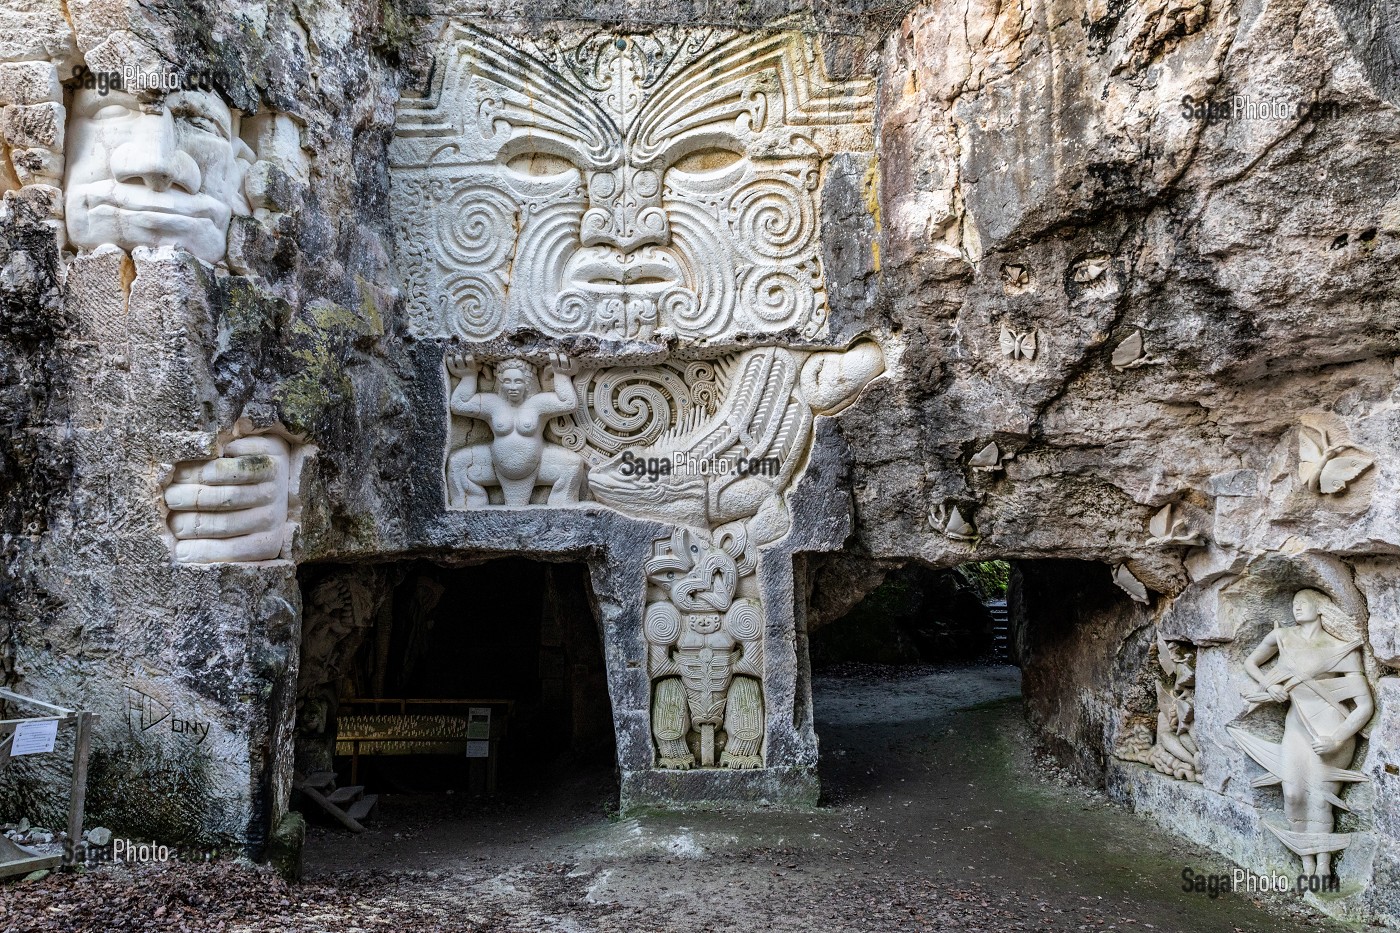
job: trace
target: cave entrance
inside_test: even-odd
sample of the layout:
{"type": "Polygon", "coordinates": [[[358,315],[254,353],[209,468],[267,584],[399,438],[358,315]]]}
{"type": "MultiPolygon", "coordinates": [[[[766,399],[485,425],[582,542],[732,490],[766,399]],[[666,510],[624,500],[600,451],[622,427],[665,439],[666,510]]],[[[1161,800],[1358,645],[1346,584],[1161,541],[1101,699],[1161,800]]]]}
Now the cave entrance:
{"type": "Polygon", "coordinates": [[[351,816],[355,823],[406,824],[465,818],[473,812],[542,799],[557,807],[571,802],[584,807],[615,804],[617,792],[614,733],[603,652],[586,566],[509,558],[469,564],[418,560],[372,565],[309,565],[301,569],[304,617],[296,742],[298,806],[316,822],[344,821],[317,796],[351,816]]]}
{"type": "Polygon", "coordinates": [[[918,810],[930,825],[951,817],[936,801],[957,797],[968,786],[994,774],[985,761],[994,744],[976,739],[998,729],[1004,720],[1020,718],[1021,673],[1011,662],[1015,655],[1006,609],[1013,569],[1006,562],[992,561],[935,569],[913,564],[886,571],[836,559],[816,565],[807,621],[812,674],[813,723],[820,743],[819,770],[824,801],[832,805],[887,806],[889,795],[898,793],[908,810],[888,815],[903,820],[918,810]],[[866,593],[851,605],[851,594],[866,593]],[[871,589],[876,574],[884,577],[871,589]]]}
{"type": "MultiPolygon", "coordinates": [[[[1004,561],[985,561],[940,570],[911,565],[888,571],[879,585],[854,605],[824,615],[840,615],[827,621],[820,612],[813,614],[809,641],[813,673],[830,672],[852,664],[900,666],[985,663],[1005,665],[1013,662],[1007,608],[1010,566],[1004,561]]],[[[819,573],[814,602],[819,606],[829,605],[820,592],[821,577],[819,573]]]]}

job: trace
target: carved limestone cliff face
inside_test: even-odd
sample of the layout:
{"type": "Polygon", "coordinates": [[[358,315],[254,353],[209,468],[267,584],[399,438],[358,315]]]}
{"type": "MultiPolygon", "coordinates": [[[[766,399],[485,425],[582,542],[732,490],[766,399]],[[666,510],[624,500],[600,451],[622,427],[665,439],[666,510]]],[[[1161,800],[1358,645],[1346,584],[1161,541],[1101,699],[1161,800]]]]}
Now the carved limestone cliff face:
{"type": "Polygon", "coordinates": [[[824,160],[834,151],[868,151],[873,84],[828,81],[811,39],[796,33],[739,36],[724,30],[670,30],[629,36],[602,32],[561,48],[519,36],[509,43],[469,27],[452,25],[444,37],[430,95],[401,104],[391,159],[399,195],[395,207],[410,318],[417,334],[479,340],[527,327],[548,335],[588,334],[646,340],[663,332],[702,342],[740,333],[791,333],[810,338],[826,334],[828,311],[820,254],[820,186],[824,160]]]}
{"type": "MultiPolygon", "coordinates": [[[[1229,731],[1279,742],[1301,694],[1247,708],[1260,686],[1245,663],[1303,588],[1345,604],[1375,710],[1341,769],[1368,777],[1301,797],[1313,826],[1349,893],[1323,908],[1400,923],[1400,804],[1391,770],[1400,740],[1400,412],[1394,403],[1400,256],[1396,39],[1377,3],[1299,0],[1011,5],[973,0],[895,8],[855,4],[769,28],[792,6],[763,0],[712,12],[717,25],[677,28],[694,10],[676,0],[629,6],[624,24],[566,2],[418,17],[405,5],[114,4],[23,0],[0,7],[0,555],[10,577],[0,611],[6,684],[101,712],[103,766],[123,775],[169,761],[180,782],[163,826],[215,844],[258,841],[286,798],[298,657],[322,657],[307,720],[334,709],[335,633],[363,629],[395,566],[411,557],[450,564],[512,555],[587,562],[607,660],[625,802],[674,802],[681,784],[715,802],[814,800],[816,759],[795,554],[821,605],[850,605],[891,566],[1005,558],[1018,564],[1027,701],[1048,740],[1121,799],[1255,871],[1296,871],[1301,854],[1271,829],[1297,801],[1229,731]],[[74,76],[130,63],[208,67],[218,101],[155,95],[101,114],[74,76]],[[213,492],[244,420],[318,450],[283,518],[279,467],[213,492]],[[199,748],[141,726],[147,699],[212,723],[199,748]],[[1294,106],[1290,119],[1208,119],[1196,105],[1241,100],[1294,106]],[[364,584],[344,616],[296,562],[364,584]],[[1143,762],[1111,759],[1129,687],[1143,762]],[[720,568],[707,589],[656,579],[667,564],[720,568]],[[839,549],[842,575],[825,574],[821,552],[839,549]]],[[[118,800],[93,804],[137,824],[150,816],[118,800]]]]}

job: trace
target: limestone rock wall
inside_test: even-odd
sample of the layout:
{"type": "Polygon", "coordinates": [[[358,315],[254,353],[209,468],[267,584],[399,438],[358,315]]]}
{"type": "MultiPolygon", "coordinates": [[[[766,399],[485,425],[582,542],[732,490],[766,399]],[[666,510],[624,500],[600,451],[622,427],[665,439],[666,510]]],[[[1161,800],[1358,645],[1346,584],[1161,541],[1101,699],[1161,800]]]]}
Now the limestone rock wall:
{"type": "MultiPolygon", "coordinates": [[[[1256,754],[1285,729],[1282,701],[1254,703],[1246,658],[1289,617],[1300,588],[1324,595],[1322,621],[1376,710],[1349,747],[1334,836],[1347,893],[1324,907],[1394,921],[1393,666],[1398,664],[1395,378],[1400,200],[1395,5],[1356,2],[926,3],[903,9],[756,3],[739,12],[567,2],[517,12],[469,2],[427,12],[409,4],[117,4],[12,0],[1,11],[0,76],[3,212],[0,240],[0,453],[3,667],[7,685],[102,714],[92,807],[115,827],[256,849],[287,803],[299,665],[334,665],[336,620],[308,635],[295,565],[522,555],[589,563],[627,792],[634,801],[810,800],[816,792],[805,635],[909,562],[935,568],[997,558],[1026,562],[1016,610],[1032,714],[1065,755],[1132,803],[1253,868],[1298,868],[1303,855],[1263,824],[1281,802],[1256,754]],[[755,416],[782,477],[721,496],[679,489],[650,501],[622,479],[620,438],[646,455],[684,448],[701,424],[752,439],[755,416]],[[746,658],[737,716],[660,728],[694,714],[666,610],[699,598],[664,574],[695,571],[684,551],[726,569],[689,626],[717,619],[746,658]],[[549,479],[511,492],[477,460],[496,430],[472,414],[478,379],[493,392],[584,397],[552,431],[549,479]],[[558,247],[646,239],[663,250],[674,231],[714,240],[604,294],[558,247]],[[195,220],[115,223],[96,185],[123,171],[178,200],[195,220]],[[656,97],[655,112],[729,120],[721,151],[666,149],[684,130],[610,134],[656,97]],[[664,428],[600,426],[598,395],[643,382],[675,419],[664,428]],[[88,76],[129,69],[180,76],[206,96],[110,99],[88,76]],[[705,55],[731,55],[735,86],[671,93],[662,75],[702,73],[705,55]],[[725,171],[782,191],[783,211],[724,227],[758,201],[707,173],[725,171]],[[144,170],[123,141],[170,132],[191,162],[144,170]],[[504,234],[539,237],[517,267],[492,245],[504,234]],[[477,187],[457,224],[438,198],[477,187]],[[443,82],[479,116],[439,109],[443,82]],[[1237,100],[1267,110],[1212,120],[1237,100]],[[1043,560],[1082,561],[1063,582],[1043,560]],[[108,117],[152,127],[127,138],[108,117]],[[551,242],[561,215],[580,233],[551,242]]],[[[62,768],[38,758],[16,766],[4,798],[29,808],[25,779],[62,768]]]]}
{"type": "MultiPolygon", "coordinates": [[[[935,565],[996,556],[1026,560],[1019,610],[1029,709],[1064,756],[1173,828],[1227,852],[1240,863],[1297,873],[1299,858],[1262,825],[1282,810],[1279,786],[1250,786],[1267,775],[1226,726],[1278,740],[1283,709],[1241,699],[1257,689],[1244,662],[1275,625],[1290,629],[1293,592],[1313,587],[1346,610],[1324,626],[1353,650],[1377,701],[1369,735],[1385,735],[1394,618],[1387,593],[1397,542],[1392,487],[1397,225],[1393,18],[1373,4],[1002,4],[917,7],[884,46],[881,128],[884,309],[903,349],[900,372],[842,423],[857,443],[853,472],[858,540],[874,562],[912,556],[935,565]],[[1199,781],[1165,775],[1133,741],[1158,713],[1158,639],[1166,652],[1190,660],[1194,686],[1162,673],[1163,705],[1193,710],[1199,781]],[[1200,100],[1230,107],[1235,99],[1288,112],[1212,119],[1200,100]],[[1070,575],[1045,570],[1043,557],[1097,561],[1070,575]],[[921,500],[933,514],[915,515],[908,502],[921,500]]],[[[1352,811],[1337,810],[1336,831],[1354,840],[1337,862],[1348,895],[1324,909],[1393,918],[1385,750],[1363,739],[1345,766],[1369,780],[1338,784],[1352,811]]]]}

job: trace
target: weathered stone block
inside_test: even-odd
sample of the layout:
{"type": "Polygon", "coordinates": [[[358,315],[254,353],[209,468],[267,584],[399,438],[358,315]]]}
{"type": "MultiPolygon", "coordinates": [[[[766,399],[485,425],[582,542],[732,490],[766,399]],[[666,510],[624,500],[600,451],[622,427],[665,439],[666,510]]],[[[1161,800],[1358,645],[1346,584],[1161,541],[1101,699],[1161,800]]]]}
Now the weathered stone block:
{"type": "Polygon", "coordinates": [[[58,64],[65,76],[70,73],[76,61],[76,48],[71,28],[64,13],[64,6],[61,0],[5,0],[0,5],[0,62],[48,61],[58,64]]]}
{"type": "Polygon", "coordinates": [[[0,113],[0,136],[11,146],[19,148],[38,147],[61,150],[64,142],[65,110],[61,103],[50,102],[30,105],[9,104],[0,113]]]}
{"type": "Polygon", "coordinates": [[[51,62],[26,62],[0,63],[0,104],[33,104],[62,101],[62,91],[56,66],[51,62]]]}

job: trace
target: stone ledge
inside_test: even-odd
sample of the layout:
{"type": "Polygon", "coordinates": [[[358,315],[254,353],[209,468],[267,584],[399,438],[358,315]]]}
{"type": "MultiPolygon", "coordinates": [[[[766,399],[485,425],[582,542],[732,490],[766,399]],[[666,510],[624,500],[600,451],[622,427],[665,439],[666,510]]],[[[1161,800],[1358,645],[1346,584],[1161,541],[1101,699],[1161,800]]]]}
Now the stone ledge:
{"type": "Polygon", "coordinates": [[[814,768],[766,768],[751,770],[704,769],[667,771],[655,770],[624,772],[622,776],[620,811],[624,816],[646,808],[673,809],[714,809],[749,811],[765,808],[790,809],[810,809],[816,807],[820,791],[819,780],[814,768]]]}

